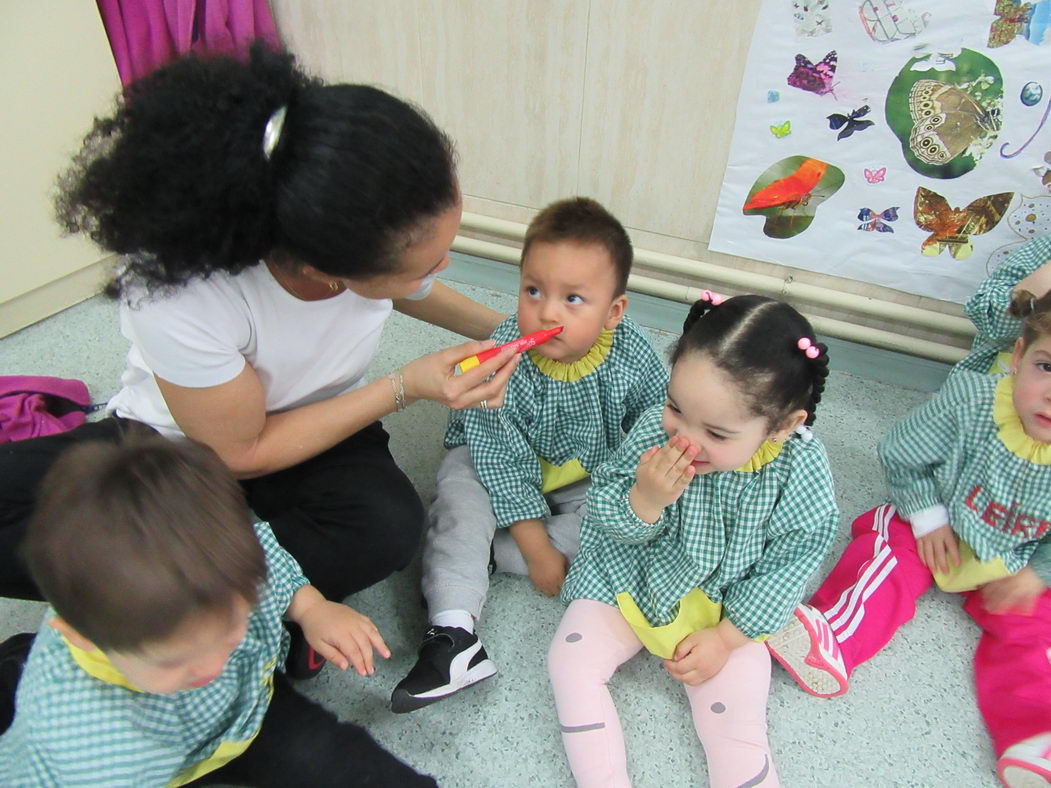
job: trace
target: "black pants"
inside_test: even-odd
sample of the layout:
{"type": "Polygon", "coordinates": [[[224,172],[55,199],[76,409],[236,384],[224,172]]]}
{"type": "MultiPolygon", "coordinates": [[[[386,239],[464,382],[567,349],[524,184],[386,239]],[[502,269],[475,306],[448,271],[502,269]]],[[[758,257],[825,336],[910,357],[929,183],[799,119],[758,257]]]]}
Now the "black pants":
{"type": "MultiPolygon", "coordinates": [[[[249,504],[259,517],[269,522],[278,542],[298,560],[308,578],[327,598],[339,601],[405,567],[415,554],[423,528],[423,506],[410,481],[396,464],[388,449],[389,436],[378,421],[326,451],[294,467],[242,482],[249,504]]],[[[57,435],[0,445],[0,596],[37,600],[41,597],[19,556],[19,548],[33,510],[38,486],[57,456],[72,444],[94,440],[117,442],[132,434],[152,433],[152,429],[135,421],[109,418],[57,435]]]]}
{"type": "Polygon", "coordinates": [[[364,728],[348,722],[341,722],[334,714],[300,694],[282,673],[274,673],[275,691],[259,733],[245,752],[225,766],[194,781],[189,785],[231,784],[264,787],[310,786],[318,788],[353,786],[437,786],[435,780],[419,773],[393,756],[374,740],[364,728]]]}

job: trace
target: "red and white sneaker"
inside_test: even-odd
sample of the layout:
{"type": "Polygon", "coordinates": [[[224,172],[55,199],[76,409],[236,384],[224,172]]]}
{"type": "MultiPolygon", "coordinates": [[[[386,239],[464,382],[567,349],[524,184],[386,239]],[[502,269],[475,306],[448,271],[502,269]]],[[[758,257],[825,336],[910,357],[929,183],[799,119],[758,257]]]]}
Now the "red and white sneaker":
{"type": "Polygon", "coordinates": [[[771,654],[789,673],[805,691],[818,697],[834,697],[844,694],[849,686],[848,675],[839,644],[823,614],[812,606],[801,604],[795,609],[793,617],[788,624],[765,641],[771,654]]]}
{"type": "Polygon", "coordinates": [[[997,773],[1003,785],[1009,788],[1048,788],[1051,784],[1051,732],[1032,737],[1009,747],[997,761],[997,773]]]}

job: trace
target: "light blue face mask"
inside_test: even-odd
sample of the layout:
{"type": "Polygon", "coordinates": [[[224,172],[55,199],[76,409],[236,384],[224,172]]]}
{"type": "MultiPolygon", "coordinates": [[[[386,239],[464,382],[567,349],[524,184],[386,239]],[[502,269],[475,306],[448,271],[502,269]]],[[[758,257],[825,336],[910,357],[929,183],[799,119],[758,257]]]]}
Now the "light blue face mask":
{"type": "Polygon", "coordinates": [[[439,273],[435,272],[423,277],[417,290],[406,298],[410,300],[420,300],[426,298],[430,293],[439,273]]]}

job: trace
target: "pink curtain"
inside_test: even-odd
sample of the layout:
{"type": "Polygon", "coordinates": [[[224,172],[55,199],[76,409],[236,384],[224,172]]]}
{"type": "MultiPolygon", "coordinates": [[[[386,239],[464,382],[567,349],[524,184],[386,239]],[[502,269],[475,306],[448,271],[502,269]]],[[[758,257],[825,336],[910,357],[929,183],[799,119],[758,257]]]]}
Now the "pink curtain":
{"type": "Polygon", "coordinates": [[[122,84],[126,85],[179,55],[192,50],[238,55],[243,55],[255,39],[264,39],[276,48],[280,45],[272,15],[267,0],[96,0],[110,42],[122,84]]]}

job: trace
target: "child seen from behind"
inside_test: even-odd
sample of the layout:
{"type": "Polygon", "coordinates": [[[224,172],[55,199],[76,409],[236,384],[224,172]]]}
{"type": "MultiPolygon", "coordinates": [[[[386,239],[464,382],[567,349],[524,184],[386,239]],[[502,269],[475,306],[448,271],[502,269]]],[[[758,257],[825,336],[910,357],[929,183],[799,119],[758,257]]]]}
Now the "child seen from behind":
{"type": "Polygon", "coordinates": [[[28,568],[51,607],[36,637],[18,687],[14,722],[0,739],[0,784],[23,786],[158,786],[220,782],[261,786],[436,785],[389,754],[359,726],[344,722],[298,693],[280,671],[290,643],[283,616],[300,625],[310,646],[342,669],[352,665],[362,676],[373,672],[373,650],[390,655],[373,623],[348,607],[323,599],[263,522],[253,528],[241,488],[212,451],[196,443],[150,438],[117,444],[85,442],[60,457],[44,481],[24,547],[28,568]]]}
{"type": "Polygon", "coordinates": [[[766,701],[771,670],[767,649],[756,640],[783,627],[835,537],[838,516],[827,456],[809,429],[827,377],[827,355],[804,318],[789,305],[759,296],[722,297],[708,293],[692,308],[674,352],[666,401],[644,412],[614,458],[594,474],[578,555],[563,588],[562,598],[570,603],[549,650],[549,669],[566,752],[578,786],[629,786],[622,730],[607,685],[614,671],[644,647],[661,658],[666,672],[685,686],[695,727],[706,753],[712,786],[778,785],[766,734],[766,701]]]}

